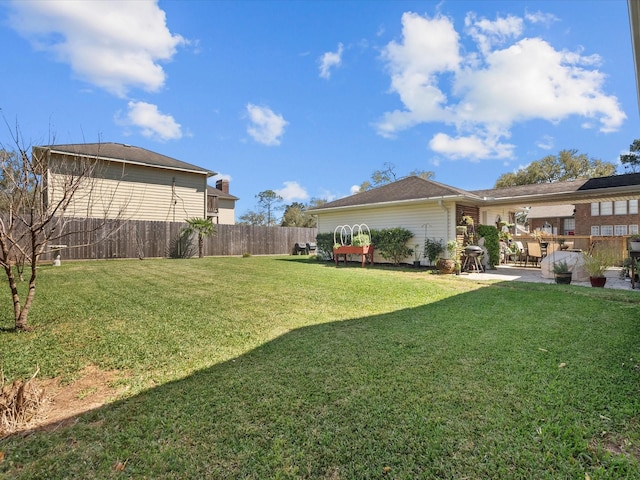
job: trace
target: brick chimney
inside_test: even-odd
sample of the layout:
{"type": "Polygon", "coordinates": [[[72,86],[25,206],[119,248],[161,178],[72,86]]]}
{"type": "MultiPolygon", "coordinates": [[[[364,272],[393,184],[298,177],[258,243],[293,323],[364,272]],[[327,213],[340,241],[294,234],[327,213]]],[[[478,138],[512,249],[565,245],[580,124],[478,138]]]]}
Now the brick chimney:
{"type": "Polygon", "coordinates": [[[227,180],[221,179],[216,181],[216,189],[220,190],[224,193],[229,194],[229,181],[227,180]]]}

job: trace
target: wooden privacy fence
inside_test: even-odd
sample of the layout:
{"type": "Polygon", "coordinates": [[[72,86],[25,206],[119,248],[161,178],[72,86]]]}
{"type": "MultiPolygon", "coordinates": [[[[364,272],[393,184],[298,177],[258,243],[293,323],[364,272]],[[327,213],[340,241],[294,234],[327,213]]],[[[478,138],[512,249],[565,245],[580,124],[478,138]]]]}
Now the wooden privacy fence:
{"type": "MultiPolygon", "coordinates": [[[[166,257],[171,244],[180,234],[187,223],[143,221],[107,221],[96,219],[68,220],[65,229],[66,234],[53,243],[67,246],[61,251],[62,259],[79,259],[139,258],[166,257]]],[[[204,255],[242,255],[246,253],[253,255],[291,254],[296,242],[316,242],[317,228],[287,227],[272,227],[248,225],[216,225],[216,234],[205,239],[204,255]]],[[[43,259],[48,260],[53,257],[49,251],[43,259]]],[[[197,239],[194,239],[195,251],[197,256],[197,239]]]]}

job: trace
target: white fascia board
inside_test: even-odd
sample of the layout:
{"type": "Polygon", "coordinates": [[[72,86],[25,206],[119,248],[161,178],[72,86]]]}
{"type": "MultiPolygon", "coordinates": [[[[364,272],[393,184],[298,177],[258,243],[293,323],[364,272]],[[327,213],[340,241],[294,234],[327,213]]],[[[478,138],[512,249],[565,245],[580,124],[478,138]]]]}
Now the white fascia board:
{"type": "Polygon", "coordinates": [[[344,206],[324,208],[320,207],[309,211],[311,214],[334,212],[358,209],[358,210],[365,209],[371,209],[383,207],[411,205],[419,203],[430,203],[442,201],[460,200],[467,199],[468,197],[457,195],[453,196],[447,196],[412,199],[398,201],[380,202],[368,204],[364,204],[344,206]]]}

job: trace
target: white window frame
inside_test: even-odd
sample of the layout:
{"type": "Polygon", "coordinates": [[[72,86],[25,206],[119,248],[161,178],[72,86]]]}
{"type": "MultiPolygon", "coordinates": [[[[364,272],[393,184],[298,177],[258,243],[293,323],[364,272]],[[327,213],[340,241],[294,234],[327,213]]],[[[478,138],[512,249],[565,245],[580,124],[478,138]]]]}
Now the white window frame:
{"type": "Polygon", "coordinates": [[[575,231],[575,218],[565,218],[563,222],[563,234],[565,235],[569,234],[567,232],[571,231],[575,231]]]}
{"type": "Polygon", "coordinates": [[[627,235],[627,225],[615,225],[614,228],[614,236],[623,236],[627,235]]]}
{"type": "Polygon", "coordinates": [[[591,228],[591,236],[600,236],[600,227],[597,225],[592,225],[591,228]]]}
{"type": "Polygon", "coordinates": [[[621,201],[615,201],[614,204],[614,214],[617,215],[627,215],[627,203],[626,199],[621,201]]]}
{"type": "Polygon", "coordinates": [[[598,202],[595,202],[591,203],[591,216],[599,216],[599,204],[598,202]]]}
{"type": "Polygon", "coordinates": [[[601,236],[613,236],[613,234],[614,230],[613,225],[602,225],[601,224],[600,229],[601,236]]]}
{"type": "Polygon", "coordinates": [[[637,214],[638,214],[638,200],[636,199],[634,200],[629,200],[629,205],[628,212],[630,215],[637,214]]]}
{"type": "Polygon", "coordinates": [[[639,233],[638,224],[630,224],[628,227],[628,234],[631,235],[637,234],[639,233]]]}
{"type": "Polygon", "coordinates": [[[613,202],[609,201],[607,202],[600,202],[600,214],[601,216],[608,215],[613,215],[613,202]]]}

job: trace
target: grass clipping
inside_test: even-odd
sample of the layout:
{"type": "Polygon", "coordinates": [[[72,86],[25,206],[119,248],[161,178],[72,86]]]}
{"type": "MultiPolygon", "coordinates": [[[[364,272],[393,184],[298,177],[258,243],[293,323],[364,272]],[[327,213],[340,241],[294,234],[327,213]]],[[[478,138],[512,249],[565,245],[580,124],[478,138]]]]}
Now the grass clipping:
{"type": "Polygon", "coordinates": [[[38,387],[34,381],[39,372],[37,367],[35,372],[28,381],[16,380],[9,385],[6,384],[4,372],[0,371],[0,438],[7,436],[23,428],[36,420],[39,414],[42,410],[46,401],[45,391],[43,387],[38,387]]]}

